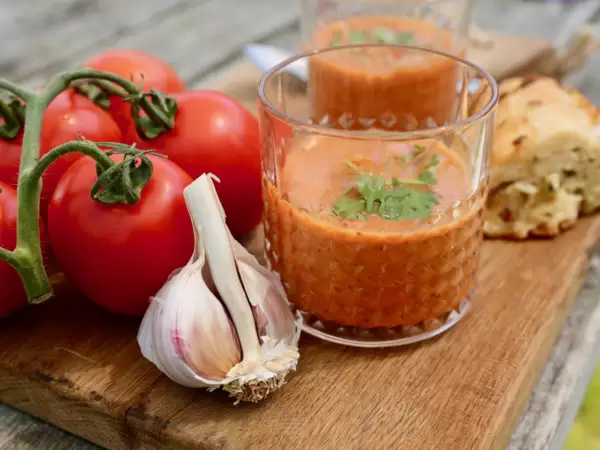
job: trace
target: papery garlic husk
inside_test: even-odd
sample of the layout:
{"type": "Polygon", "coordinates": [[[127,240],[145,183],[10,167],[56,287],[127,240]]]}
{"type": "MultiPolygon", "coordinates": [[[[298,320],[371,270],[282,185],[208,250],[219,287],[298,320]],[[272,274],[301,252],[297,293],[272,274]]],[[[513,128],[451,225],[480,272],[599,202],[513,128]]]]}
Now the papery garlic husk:
{"type": "Polygon", "coordinates": [[[204,387],[212,390],[221,387],[238,401],[258,402],[283,385],[288,374],[296,369],[299,357],[298,346],[300,331],[278,278],[267,269],[261,266],[253,255],[234,239],[226,225],[224,212],[215,190],[211,175],[204,174],[185,189],[184,196],[194,226],[196,238],[194,254],[187,265],[175,272],[152,300],[142,322],[137,338],[143,355],[174,381],[187,387],[204,387]]]}

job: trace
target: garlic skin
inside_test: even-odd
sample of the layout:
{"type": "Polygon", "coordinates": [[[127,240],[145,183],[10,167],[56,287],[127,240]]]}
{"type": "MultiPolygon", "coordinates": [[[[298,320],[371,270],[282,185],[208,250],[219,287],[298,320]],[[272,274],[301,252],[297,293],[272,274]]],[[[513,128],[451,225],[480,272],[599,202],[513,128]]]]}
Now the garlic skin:
{"type": "Polygon", "coordinates": [[[298,345],[300,330],[288,303],[278,277],[259,264],[255,257],[233,238],[225,223],[224,212],[215,190],[211,175],[204,174],[185,189],[184,196],[196,233],[196,247],[189,263],[174,273],[152,300],[138,332],[138,341],[143,355],[176,383],[189,387],[222,388],[238,401],[258,402],[283,385],[288,374],[295,370],[299,358],[298,345]]]}

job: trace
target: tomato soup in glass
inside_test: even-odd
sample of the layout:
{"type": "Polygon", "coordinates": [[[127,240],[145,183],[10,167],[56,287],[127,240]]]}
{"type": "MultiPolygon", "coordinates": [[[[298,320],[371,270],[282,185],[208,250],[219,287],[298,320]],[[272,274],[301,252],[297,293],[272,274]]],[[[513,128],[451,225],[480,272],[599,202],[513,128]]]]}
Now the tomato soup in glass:
{"type": "MultiPolygon", "coordinates": [[[[286,66],[304,58],[310,67],[317,59],[353,57],[356,49],[370,51],[383,57],[395,46],[367,46],[331,48],[293,58],[275,68],[260,83],[261,106],[259,115],[262,140],[265,246],[270,268],[279,275],[289,300],[301,313],[336,326],[368,330],[421,325],[431,320],[444,321],[471,300],[475,287],[482,224],[481,217],[487,191],[492,125],[497,98],[497,85],[487,73],[460,58],[425,49],[406,49],[416,56],[449,59],[456,69],[456,83],[439,94],[453,103],[454,112],[445,126],[417,124],[411,131],[398,131],[374,122],[365,123],[358,129],[313,120],[319,100],[312,91],[300,92],[285,75],[286,66]],[[480,85],[477,105],[468,105],[467,85],[474,80],[480,85]]],[[[376,85],[367,83],[361,91],[346,90],[340,98],[381,117],[378,107],[385,107],[376,85]]],[[[421,105],[406,103],[405,112],[414,113],[421,105]]],[[[318,76],[311,70],[308,77],[318,76]]]]}
{"type": "MultiPolygon", "coordinates": [[[[456,85],[458,73],[454,61],[425,54],[410,53],[400,48],[388,53],[385,58],[366,49],[344,54],[342,58],[332,54],[310,60],[311,82],[310,88],[314,95],[314,121],[327,121],[332,125],[360,130],[363,123],[373,121],[378,126],[394,130],[404,131],[419,128],[425,125],[441,125],[454,120],[455,96],[451,88],[456,85]],[[360,109],[353,99],[361,98],[361,90],[371,92],[378,104],[361,103],[360,109]]],[[[438,50],[442,52],[464,57],[466,48],[470,2],[465,0],[411,1],[365,1],[347,0],[329,1],[307,0],[303,2],[302,51],[348,45],[375,44],[415,46],[438,50]]]]}

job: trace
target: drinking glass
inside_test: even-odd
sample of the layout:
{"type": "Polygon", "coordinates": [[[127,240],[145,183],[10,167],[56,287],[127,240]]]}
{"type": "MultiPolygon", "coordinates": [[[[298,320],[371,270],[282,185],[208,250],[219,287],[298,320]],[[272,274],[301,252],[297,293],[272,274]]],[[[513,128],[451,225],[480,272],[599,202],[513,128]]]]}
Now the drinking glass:
{"type": "Polygon", "coordinates": [[[266,74],[259,85],[264,209],[265,248],[270,268],[279,275],[290,302],[296,307],[306,332],[341,344],[371,347],[401,345],[430,338],[453,326],[468,310],[473,293],[481,239],[482,213],[487,192],[493,124],[498,94],[496,83],[489,74],[460,57],[411,46],[369,44],[321,49],[286,60],[266,74]],[[302,87],[286,70],[300,61],[308,65],[308,84],[302,87]]]}
{"type": "Polygon", "coordinates": [[[392,44],[409,45],[436,49],[463,56],[468,45],[468,32],[470,20],[471,0],[302,0],[301,19],[301,43],[303,51],[342,45],[373,44],[392,44]]]}

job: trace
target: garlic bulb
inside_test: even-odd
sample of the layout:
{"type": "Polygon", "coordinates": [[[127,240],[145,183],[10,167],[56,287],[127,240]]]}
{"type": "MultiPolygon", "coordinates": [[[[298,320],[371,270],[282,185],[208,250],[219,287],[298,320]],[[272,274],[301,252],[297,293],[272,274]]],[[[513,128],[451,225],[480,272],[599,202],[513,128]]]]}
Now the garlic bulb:
{"type": "Polygon", "coordinates": [[[204,174],[185,189],[184,195],[196,234],[195,250],[188,264],[174,273],[151,302],[142,322],[137,338],[143,355],[174,381],[187,387],[223,388],[239,401],[259,401],[282,386],[288,373],[295,370],[299,356],[298,343],[300,332],[281,285],[277,277],[259,264],[255,257],[233,238],[225,223],[225,215],[215,190],[211,175],[204,174]]]}

